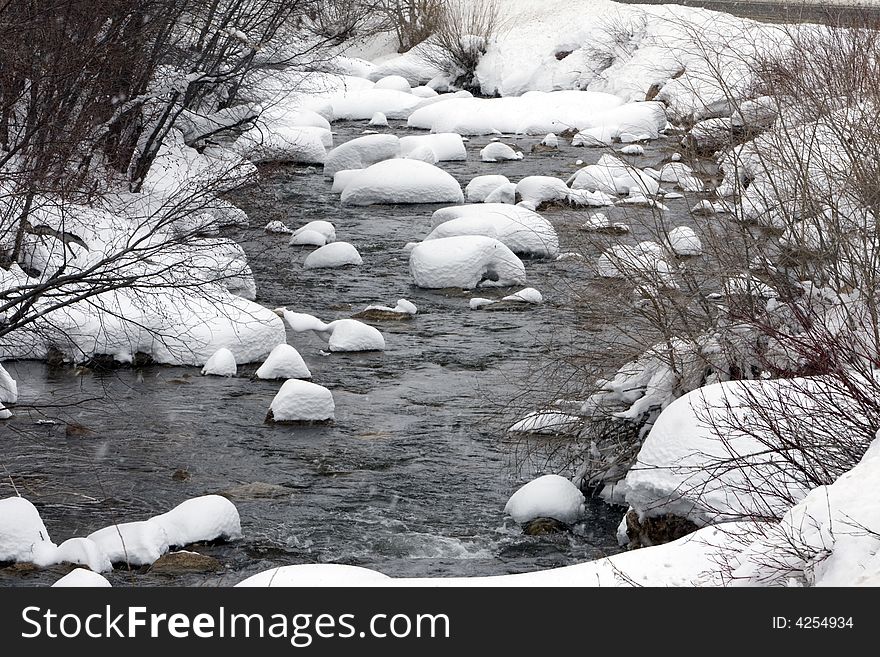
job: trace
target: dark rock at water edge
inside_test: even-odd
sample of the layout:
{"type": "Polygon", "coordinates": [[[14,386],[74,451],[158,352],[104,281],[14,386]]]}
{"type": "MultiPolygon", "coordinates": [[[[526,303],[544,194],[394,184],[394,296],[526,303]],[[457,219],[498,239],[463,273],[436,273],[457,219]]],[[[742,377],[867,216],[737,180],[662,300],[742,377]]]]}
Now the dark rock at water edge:
{"type": "Polygon", "coordinates": [[[631,509],[626,516],[627,535],[629,539],[628,548],[632,549],[669,543],[697,530],[698,526],[690,520],[671,514],[665,514],[661,516],[651,517],[640,520],[636,511],[631,509]]]}
{"type": "Polygon", "coordinates": [[[552,518],[537,518],[528,522],[523,525],[523,533],[530,536],[538,536],[559,533],[570,532],[571,528],[567,524],[552,518]]]}
{"type": "Polygon", "coordinates": [[[219,561],[209,556],[187,551],[166,553],[153,563],[148,572],[155,574],[177,575],[187,573],[209,573],[217,571],[221,568],[219,561]]]}

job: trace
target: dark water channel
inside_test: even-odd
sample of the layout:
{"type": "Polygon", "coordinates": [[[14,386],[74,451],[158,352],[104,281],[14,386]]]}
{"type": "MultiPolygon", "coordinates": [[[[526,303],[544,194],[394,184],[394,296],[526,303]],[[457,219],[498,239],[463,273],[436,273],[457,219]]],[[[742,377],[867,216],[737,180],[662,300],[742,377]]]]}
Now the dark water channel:
{"type": "MultiPolygon", "coordinates": [[[[530,284],[545,293],[545,304],[504,312],[470,311],[470,296],[500,297],[511,291],[433,292],[412,287],[404,245],[427,235],[434,206],[342,207],[318,169],[282,165],[263,168],[261,181],[231,197],[251,216],[251,227],[230,233],[248,250],[261,304],[314,314],[325,321],[348,317],[372,303],[392,305],[403,296],[419,306],[419,316],[408,322],[374,322],[386,335],[385,353],[325,355],[323,340],[312,334],[287,334],[311,369],[314,381],[334,391],[337,421],[331,426],[297,427],[264,424],[264,416],[280,384],[250,378],[257,365],[240,366],[238,378],[200,377],[198,368],[152,367],[102,372],[26,362],[4,364],[19,383],[21,400],[15,417],[2,426],[0,497],[13,494],[11,482],[38,507],[55,543],[117,522],[145,519],[192,497],[255,482],[273,484],[270,490],[241,492],[233,498],[241,514],[244,539],[228,544],[195,547],[219,560],[224,570],[209,574],[165,575],[117,570],[108,576],[115,585],[227,585],[267,568],[286,564],[331,562],[367,566],[393,576],[452,576],[506,574],[566,565],[616,552],[615,530],[623,510],[591,499],[586,518],[569,534],[529,537],[502,514],[505,501],[519,485],[539,472],[519,467],[515,444],[505,438],[504,427],[518,415],[505,406],[530,383],[535,364],[554,357],[552,342],[589,342],[602,327],[588,326],[573,308],[576,293],[600,310],[607,301],[586,260],[525,261],[530,284]],[[287,236],[264,233],[263,226],[276,218],[294,228],[316,218],[334,222],[338,239],[356,244],[364,259],[362,267],[334,270],[303,270],[307,250],[287,245],[287,236]]],[[[479,162],[479,151],[490,138],[474,138],[467,144],[469,160],[440,164],[465,185],[476,174],[503,173],[514,181],[531,173],[568,178],[579,158],[594,163],[602,151],[564,146],[558,153],[529,153],[540,138],[504,137],[527,153],[522,162],[489,164],[479,162]]],[[[586,213],[552,208],[545,214],[559,229],[562,252],[582,247],[577,229],[586,213]]],[[[34,571],[0,568],[0,585],[51,584],[65,569],[34,571]]],[[[657,163],[675,142],[667,137],[650,146],[639,164],[657,163]]],[[[337,144],[360,134],[366,122],[335,124],[337,144]]],[[[686,210],[687,199],[669,205],[686,210]]]]}

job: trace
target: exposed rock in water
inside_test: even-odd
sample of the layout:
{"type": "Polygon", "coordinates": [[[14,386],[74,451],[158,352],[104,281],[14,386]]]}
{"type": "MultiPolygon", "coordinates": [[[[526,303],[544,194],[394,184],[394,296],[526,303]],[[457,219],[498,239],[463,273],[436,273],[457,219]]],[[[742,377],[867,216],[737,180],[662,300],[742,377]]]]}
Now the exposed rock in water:
{"type": "Polygon", "coordinates": [[[652,517],[639,520],[637,512],[631,509],[626,515],[627,535],[630,541],[628,547],[632,549],[664,544],[678,539],[697,530],[698,526],[689,520],[672,514],[666,514],[662,516],[652,517]]]}
{"type": "Polygon", "coordinates": [[[289,496],[294,492],[293,489],[280,485],[272,484],[264,482],[252,482],[234,486],[219,492],[218,494],[232,500],[276,499],[289,496]]]}
{"type": "Polygon", "coordinates": [[[352,315],[352,319],[376,321],[403,321],[412,319],[415,315],[409,313],[399,312],[395,312],[390,310],[368,309],[352,315]]]}
{"type": "Polygon", "coordinates": [[[571,531],[570,526],[562,522],[552,518],[538,518],[528,522],[523,525],[523,533],[530,536],[537,536],[571,531]]]}
{"type": "Polygon", "coordinates": [[[221,567],[220,562],[212,557],[189,551],[168,552],[153,563],[149,570],[149,573],[171,575],[190,573],[208,573],[218,571],[221,567]]]}

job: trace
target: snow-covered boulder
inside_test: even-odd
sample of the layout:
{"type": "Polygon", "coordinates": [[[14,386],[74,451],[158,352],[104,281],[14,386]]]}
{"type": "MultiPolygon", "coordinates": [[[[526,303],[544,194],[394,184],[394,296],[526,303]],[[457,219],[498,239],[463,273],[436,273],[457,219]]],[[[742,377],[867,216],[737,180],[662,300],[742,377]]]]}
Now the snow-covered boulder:
{"type": "Polygon", "coordinates": [[[504,512],[519,523],[525,523],[538,518],[551,518],[569,524],[577,522],[584,514],[585,499],[581,491],[567,479],[558,475],[545,475],[529,482],[516,491],[507,502],[504,512]]]}
{"type": "Polygon", "coordinates": [[[47,567],[53,565],[67,563],[85,566],[96,572],[104,572],[112,570],[112,566],[109,557],[95,542],[87,538],[75,537],[65,541],[57,547],[52,543],[45,541],[35,546],[33,563],[40,567],[47,567]]]}
{"type": "Polygon", "coordinates": [[[4,367],[0,363],[0,420],[7,419],[12,416],[12,413],[4,407],[4,404],[13,404],[17,402],[18,394],[17,382],[11,376],[4,367]]]}
{"type": "Polygon", "coordinates": [[[332,178],[338,171],[364,168],[381,161],[398,157],[400,153],[400,140],[394,135],[377,134],[355,138],[336,147],[327,154],[324,163],[324,177],[332,178]]]}
{"type": "Polygon", "coordinates": [[[483,236],[462,235],[425,241],[417,245],[410,254],[410,270],[416,285],[423,288],[444,288],[455,287],[465,289],[472,289],[479,286],[507,286],[524,284],[526,280],[525,268],[522,262],[511,250],[498,240],[483,236]]]}
{"type": "Polygon", "coordinates": [[[320,422],[335,420],[335,406],[332,394],[327,388],[313,383],[294,379],[290,379],[283,384],[271,403],[270,408],[271,419],[275,422],[320,422]]]}
{"type": "Polygon", "coordinates": [[[516,186],[516,194],[520,197],[522,206],[534,210],[545,203],[567,201],[571,191],[563,180],[549,176],[527,176],[518,182],[516,186]]]}
{"type": "Polygon", "coordinates": [[[356,586],[363,587],[373,587],[392,580],[388,576],[373,570],[360,567],[338,564],[302,564],[298,565],[273,568],[256,574],[238,583],[236,587],[348,587],[356,586]]]}
{"type": "Polygon", "coordinates": [[[433,98],[438,96],[438,92],[432,88],[428,86],[421,85],[411,88],[410,92],[411,94],[420,98],[433,98]]]}
{"type": "Polygon", "coordinates": [[[621,148],[620,148],[619,152],[622,154],[632,156],[643,156],[645,151],[643,146],[636,144],[630,144],[621,148]]]}
{"type": "Polygon", "coordinates": [[[278,220],[273,220],[268,223],[264,228],[265,232],[269,233],[286,234],[291,234],[293,231],[285,225],[282,221],[278,220]]]}
{"type": "Polygon", "coordinates": [[[516,186],[513,182],[501,185],[494,190],[485,198],[484,202],[487,204],[504,204],[513,205],[516,201],[516,186]]]}
{"type": "Polygon", "coordinates": [[[702,254],[702,245],[701,241],[692,228],[685,226],[680,226],[671,230],[668,235],[668,241],[674,253],[680,256],[698,256],[702,254]]]}
{"type": "Polygon", "coordinates": [[[354,317],[369,319],[373,318],[380,319],[399,318],[414,317],[418,312],[417,307],[411,302],[405,299],[399,299],[394,307],[379,305],[369,305],[354,317]]]}
{"type": "Polygon", "coordinates": [[[336,233],[334,225],[331,222],[323,220],[314,220],[295,230],[292,235],[289,241],[288,245],[307,245],[322,246],[336,240],[336,233]]]}
{"type": "Polygon", "coordinates": [[[323,129],[329,131],[331,130],[331,124],[325,117],[310,109],[302,108],[292,113],[287,120],[291,125],[302,126],[309,126],[323,129]]]}
{"type": "Polygon", "coordinates": [[[397,159],[380,162],[367,168],[342,190],[341,203],[353,205],[393,204],[438,203],[460,203],[464,200],[460,185],[450,174],[428,163],[410,159],[397,159]]]}
{"type": "Polygon", "coordinates": [[[510,183],[507,177],[500,175],[484,175],[473,178],[467,185],[465,191],[466,201],[469,203],[481,203],[485,201],[486,197],[499,187],[510,183]]]}
{"type": "Polygon", "coordinates": [[[332,97],[329,102],[336,120],[368,120],[377,112],[381,112],[389,119],[399,120],[408,118],[412,112],[426,100],[407,92],[394,89],[369,88],[371,89],[351,89],[343,94],[332,97]]]}
{"type": "Polygon", "coordinates": [[[610,194],[629,194],[631,189],[635,188],[644,195],[655,195],[659,189],[659,182],[649,175],[609,154],[604,154],[595,165],[589,165],[576,172],[569,181],[572,189],[586,189],[592,191],[600,191],[610,194]]]}
{"type": "Polygon", "coordinates": [[[425,239],[427,241],[463,235],[480,235],[493,238],[501,242],[516,254],[548,258],[555,258],[558,253],[559,243],[558,237],[553,225],[536,213],[520,207],[516,212],[506,212],[502,213],[489,210],[482,213],[468,212],[437,225],[425,239]]]}
{"type": "Polygon", "coordinates": [[[50,541],[48,532],[36,508],[26,499],[19,497],[11,497],[0,500],[0,562],[32,562],[34,555],[34,550],[43,544],[54,546],[50,541]]]}
{"type": "Polygon", "coordinates": [[[110,582],[103,576],[96,572],[83,568],[76,568],[66,575],[62,577],[50,586],[60,588],[70,587],[77,588],[86,588],[111,587],[110,582]]]}
{"type": "Polygon", "coordinates": [[[665,253],[662,247],[654,242],[644,241],[635,246],[625,245],[614,246],[604,252],[597,261],[599,275],[604,278],[623,278],[628,279],[639,285],[644,285],[656,287],[660,289],[675,289],[676,286],[671,267],[664,257],[665,253]]]}
{"type": "Polygon", "coordinates": [[[180,547],[198,542],[217,540],[235,540],[242,536],[239,514],[234,504],[225,497],[218,495],[205,495],[187,500],[165,513],[155,516],[148,521],[159,526],[165,534],[169,546],[180,547]]]}
{"type": "Polygon", "coordinates": [[[295,313],[283,308],[278,308],[275,312],[281,315],[290,328],[296,332],[313,331],[328,340],[328,346],[331,352],[370,351],[381,351],[385,349],[385,341],[382,333],[373,327],[354,319],[340,319],[326,324],[314,316],[304,313],[295,313]]]}
{"type": "Polygon", "coordinates": [[[362,259],[359,253],[355,247],[348,242],[333,242],[320,247],[308,255],[305,260],[303,265],[305,269],[328,268],[334,268],[352,265],[356,266],[362,264],[362,259]]]}
{"type": "Polygon", "coordinates": [[[522,152],[515,151],[509,145],[498,142],[493,142],[484,147],[480,152],[480,157],[483,162],[493,162],[517,160],[521,160],[524,156],[522,152]]]}
{"type": "Polygon", "coordinates": [[[661,167],[659,174],[659,178],[661,182],[672,183],[680,189],[686,192],[698,192],[703,191],[704,186],[701,180],[695,176],[691,168],[685,164],[680,162],[669,162],[661,167]]]}
{"type": "Polygon", "coordinates": [[[371,118],[368,125],[378,127],[388,127],[388,122],[387,117],[381,112],[375,112],[371,118]]]}
{"type": "Polygon", "coordinates": [[[283,343],[275,347],[261,366],[256,370],[256,376],[261,379],[304,379],[311,378],[311,372],[297,350],[290,345],[283,343]]]}
{"type": "Polygon", "coordinates": [[[378,80],[375,84],[375,89],[389,89],[409,93],[412,91],[409,83],[404,77],[397,75],[389,75],[378,80]]]}
{"type": "Polygon", "coordinates": [[[236,376],[237,372],[237,366],[234,354],[228,348],[219,348],[207,361],[201,371],[202,375],[224,376],[231,377],[236,376]]]}
{"type": "Polygon", "coordinates": [[[556,134],[552,133],[548,133],[540,143],[544,146],[548,148],[555,149],[559,147],[559,140],[556,134]]]}
{"type": "Polygon", "coordinates": [[[112,563],[121,563],[133,566],[139,566],[152,564],[163,554],[169,550],[168,538],[161,525],[150,521],[138,521],[112,525],[89,534],[87,538],[94,542],[105,553],[112,563]]]}
{"type": "Polygon", "coordinates": [[[415,150],[426,147],[432,154],[435,162],[446,161],[462,161],[467,159],[467,153],[461,136],[456,133],[443,133],[439,134],[408,136],[400,138],[401,157],[412,157],[415,150]]]}
{"type": "Polygon", "coordinates": [[[538,305],[543,303],[543,296],[537,289],[530,287],[518,291],[510,295],[503,297],[501,301],[509,301],[526,303],[538,305]]]}

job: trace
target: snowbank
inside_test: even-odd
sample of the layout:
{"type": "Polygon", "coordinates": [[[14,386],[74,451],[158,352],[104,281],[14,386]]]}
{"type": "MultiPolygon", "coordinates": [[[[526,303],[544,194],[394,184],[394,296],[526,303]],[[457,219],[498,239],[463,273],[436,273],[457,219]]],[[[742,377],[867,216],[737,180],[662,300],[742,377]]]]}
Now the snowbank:
{"type": "Polygon", "coordinates": [[[275,347],[264,362],[256,371],[256,376],[261,379],[304,379],[311,378],[311,373],[298,351],[290,345],[283,343],[275,347]]]}
{"type": "Polygon", "coordinates": [[[524,265],[511,250],[498,240],[483,236],[462,235],[429,240],[416,245],[410,255],[410,270],[416,285],[423,288],[443,288],[454,287],[470,289],[480,286],[507,286],[524,284],[526,280],[524,265]]]}
{"type": "Polygon", "coordinates": [[[296,422],[327,421],[335,419],[335,405],[331,392],[322,386],[309,382],[294,379],[290,379],[283,384],[271,403],[270,410],[273,422],[296,422]]]}
{"type": "Polygon", "coordinates": [[[558,475],[544,475],[524,485],[511,496],[503,510],[517,522],[524,523],[537,518],[552,518],[568,524],[576,522],[584,513],[585,498],[579,489],[567,479],[558,475]]]}
{"type": "Polygon", "coordinates": [[[380,162],[369,167],[351,181],[343,190],[341,196],[341,203],[355,205],[435,203],[463,203],[463,195],[460,185],[450,174],[428,163],[411,159],[398,159],[380,162]]]}

